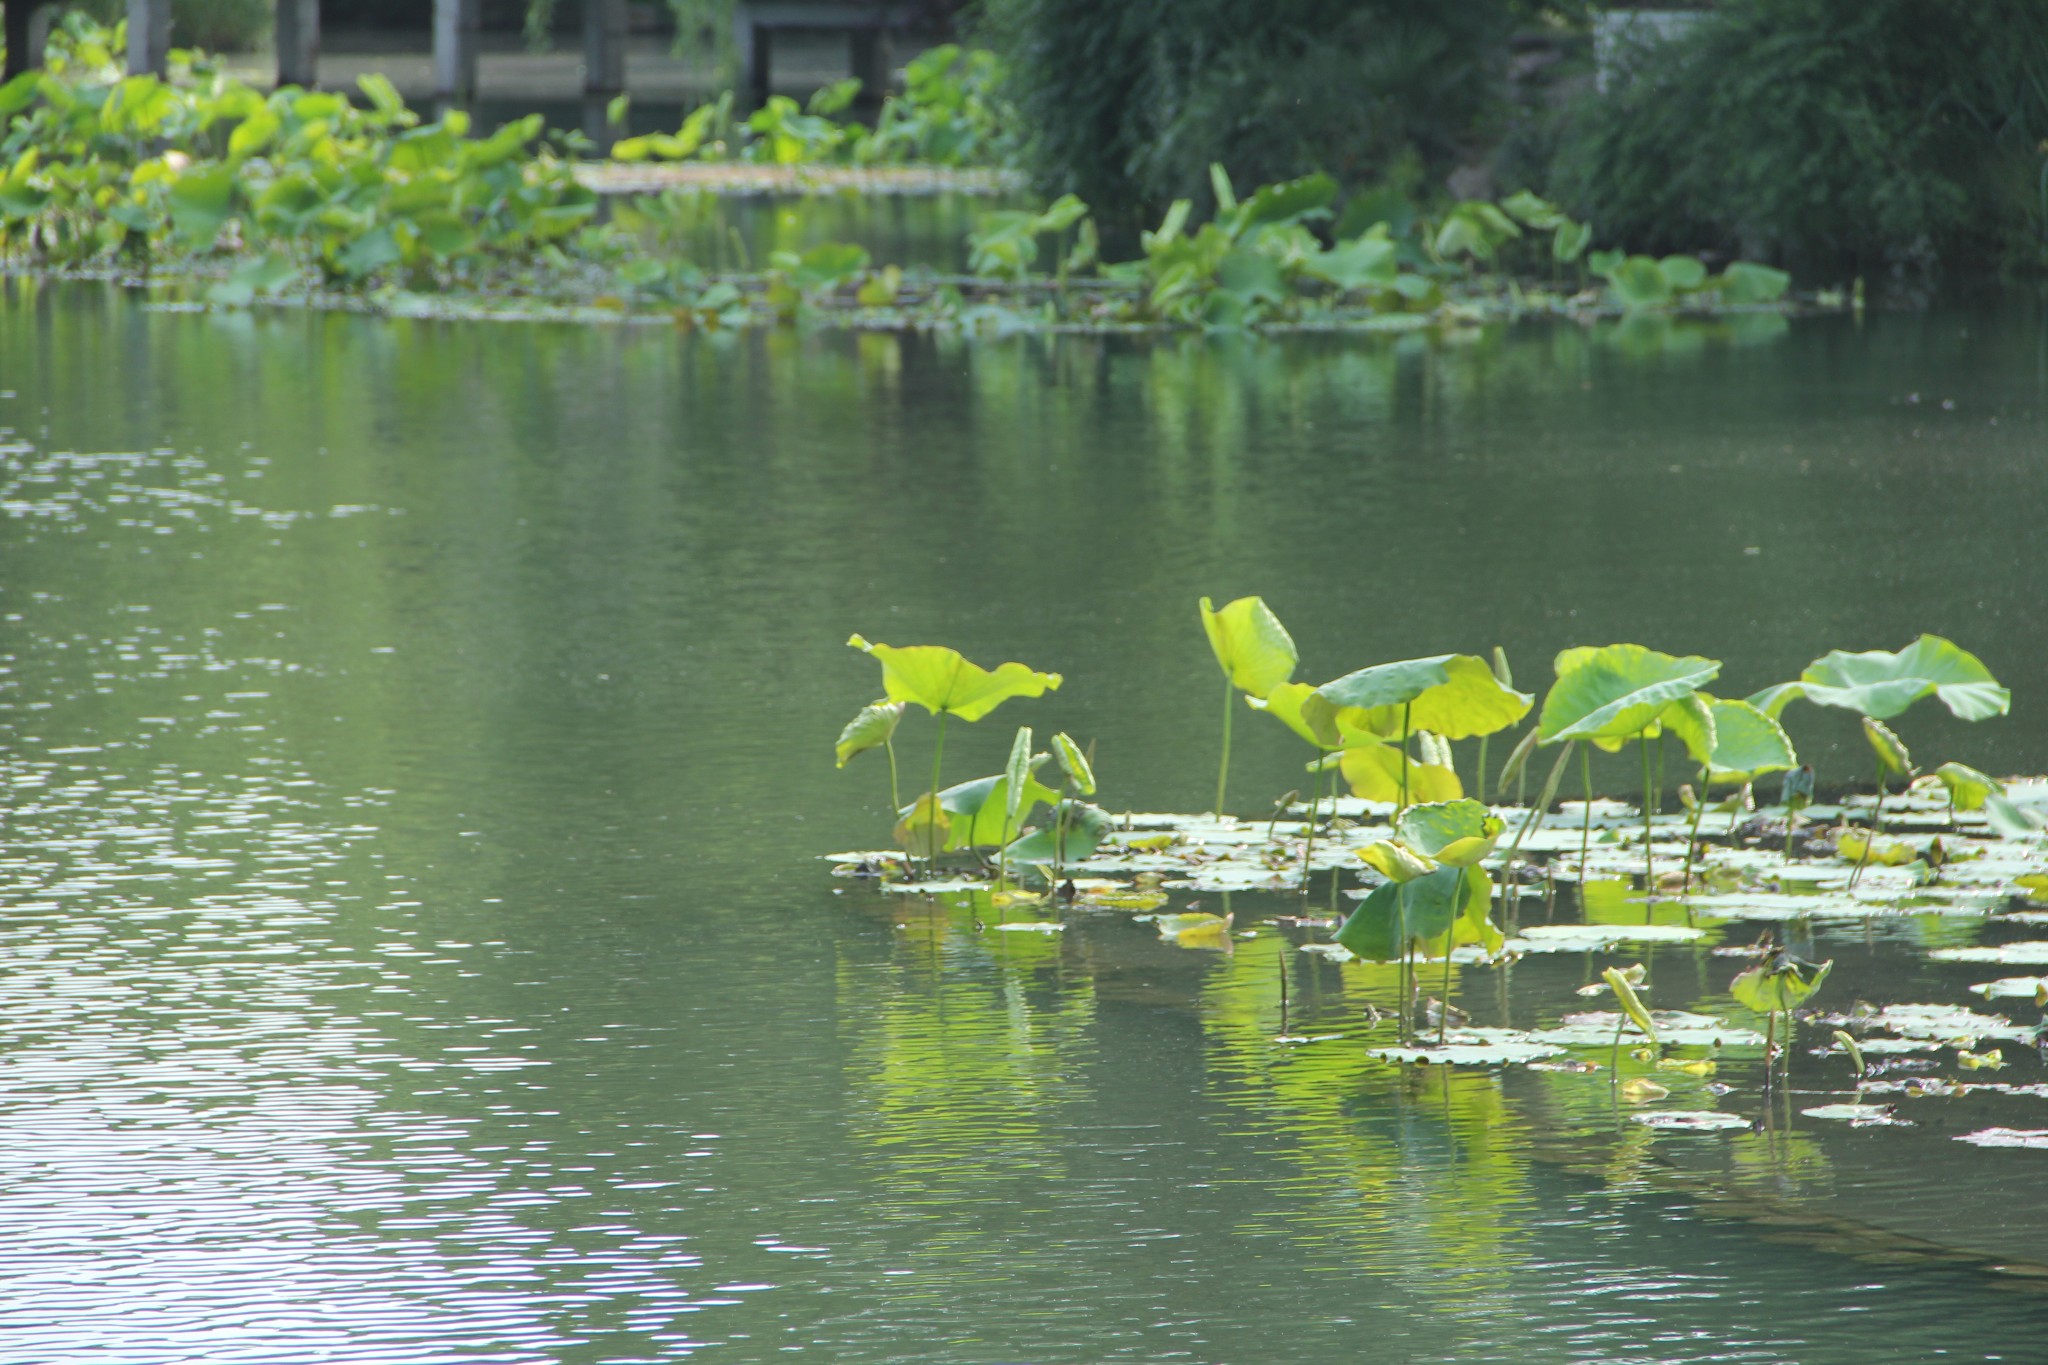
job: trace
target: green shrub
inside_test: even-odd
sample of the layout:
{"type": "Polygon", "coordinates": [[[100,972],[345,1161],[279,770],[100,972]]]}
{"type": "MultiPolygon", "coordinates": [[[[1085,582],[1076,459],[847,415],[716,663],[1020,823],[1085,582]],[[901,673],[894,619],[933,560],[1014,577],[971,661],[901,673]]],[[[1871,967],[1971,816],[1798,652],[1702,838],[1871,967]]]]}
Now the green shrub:
{"type": "MultiPolygon", "coordinates": [[[[248,51],[258,46],[271,30],[274,0],[172,0],[172,45],[216,52],[248,51]]],[[[84,0],[69,7],[81,10],[107,25],[127,18],[126,0],[84,0]]]]}
{"type": "Polygon", "coordinates": [[[1128,236],[1179,197],[1207,202],[1208,165],[1220,161],[1239,184],[1272,183],[1322,170],[1349,184],[1383,180],[1408,162],[1443,170],[1485,140],[1502,107],[1507,36],[1530,6],[1508,0],[1164,0],[989,0],[979,35],[1005,56],[1012,96],[1023,114],[1028,162],[1049,193],[1073,192],[1094,206],[1106,229],[1128,236]]]}
{"type": "Polygon", "coordinates": [[[1550,185],[1553,196],[1596,226],[1600,236],[1654,252],[1711,243],[1731,253],[1780,261],[1803,274],[2043,262],[2044,194],[2048,194],[2048,7],[2035,0],[1728,0],[1688,35],[1643,55],[1631,75],[1586,98],[1564,128],[1550,185]]]}

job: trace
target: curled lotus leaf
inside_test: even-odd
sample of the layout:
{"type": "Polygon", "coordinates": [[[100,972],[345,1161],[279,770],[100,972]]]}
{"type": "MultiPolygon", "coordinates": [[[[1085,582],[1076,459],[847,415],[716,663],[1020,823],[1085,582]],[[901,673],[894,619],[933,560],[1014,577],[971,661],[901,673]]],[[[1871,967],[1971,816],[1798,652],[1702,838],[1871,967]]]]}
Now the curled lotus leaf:
{"type": "Polygon", "coordinates": [[[942,646],[897,647],[871,643],[856,633],[847,643],[877,659],[882,666],[886,693],[892,701],[920,704],[933,714],[949,714],[970,722],[980,719],[1010,697],[1035,697],[1061,686],[1060,674],[1036,671],[1021,663],[1006,662],[994,670],[984,669],[965,659],[958,651],[942,646]]]}
{"type": "Polygon", "coordinates": [[[1635,738],[1657,723],[1672,703],[1692,694],[1718,674],[1720,662],[1696,656],[1673,656],[1633,644],[1617,644],[1594,648],[1584,647],[1565,650],[1556,659],[1557,680],[1546,697],[1538,724],[1544,745],[1577,738],[1595,741],[1635,738]]]}
{"type": "Polygon", "coordinates": [[[1367,727],[1386,738],[1400,735],[1404,720],[1412,730],[1428,730],[1450,741],[1495,733],[1516,723],[1532,709],[1533,697],[1502,684],[1487,661],[1475,655],[1448,654],[1376,665],[1350,674],[1319,687],[1316,694],[1333,707],[1356,707],[1368,712],[1367,727]]]}
{"type": "Polygon", "coordinates": [[[1680,705],[1664,713],[1669,730],[1680,737],[1693,757],[1709,767],[1712,782],[1746,783],[1763,774],[1795,768],[1798,760],[1789,736],[1773,717],[1751,701],[1717,698],[1701,692],[1693,700],[1706,708],[1712,722],[1711,729],[1703,734],[1697,728],[1693,708],[1680,705]]]}
{"type": "Polygon", "coordinates": [[[1988,797],[2003,796],[2006,790],[2002,783],[1976,769],[1960,763],[1948,762],[1937,768],[1933,775],[1947,790],[1956,809],[1960,811],[1973,811],[1983,808],[1988,797]]]}
{"type": "MultiPolygon", "coordinates": [[[[1718,722],[1709,697],[1700,693],[1692,693],[1681,697],[1669,704],[1653,726],[1643,732],[1643,738],[1655,738],[1666,730],[1678,737],[1694,760],[1702,764],[1709,764],[1718,739],[1718,722]]],[[[1625,741],[1617,739],[1595,740],[1600,747],[1613,752],[1625,741]]]]}
{"type": "Polygon", "coordinates": [[[1253,696],[1264,697],[1291,677],[1298,662],[1298,652],[1288,632],[1259,596],[1251,596],[1233,600],[1218,611],[1207,596],[1200,599],[1201,619],[1214,655],[1233,686],[1253,696]]]}
{"type": "Polygon", "coordinates": [[[1938,698],[1951,713],[1964,720],[1980,720],[2008,712],[2011,693],[2000,685],[1978,658],[1940,636],[1923,635],[1901,651],[1832,652],[1813,662],[1801,673],[1801,695],[1818,704],[1848,709],[1879,720],[1892,719],[1929,694],[1938,698]]]}
{"type": "Polygon", "coordinates": [[[1777,719],[1790,702],[1801,697],[1804,691],[1802,682],[1793,681],[1772,685],[1748,697],[1747,702],[1773,720],[1777,719]]]}
{"type": "Polygon", "coordinates": [[[1602,978],[1616,997],[1624,1014],[1654,1045],[1659,1041],[1655,1022],[1635,990],[1635,983],[1627,972],[1620,968],[1608,967],[1602,972],[1602,978]]]}
{"type": "Polygon", "coordinates": [[[1249,707],[1272,716],[1310,744],[1327,748],[1342,746],[1324,744],[1303,716],[1303,703],[1315,693],[1313,685],[1305,683],[1285,682],[1275,687],[1263,697],[1247,694],[1245,700],[1249,707]]]}
{"type": "Polygon", "coordinates": [[[836,766],[843,768],[851,758],[870,749],[882,746],[891,739],[905,710],[904,703],[879,700],[862,709],[843,729],[836,743],[836,766]]]}
{"type": "Polygon", "coordinates": [[[1412,881],[1435,870],[1437,863],[1396,841],[1382,840],[1357,850],[1357,856],[1392,882],[1401,883],[1412,881]]]}
{"type": "MultiPolygon", "coordinates": [[[[1059,794],[1037,780],[1033,770],[1047,758],[1042,754],[1030,758],[1013,812],[1009,793],[1011,789],[1008,771],[962,783],[939,792],[939,803],[949,822],[949,834],[943,847],[946,851],[999,845],[1017,830],[1039,804],[1057,802],[1059,794]]],[[[915,805],[899,813],[907,820],[914,814],[915,805]]]]}
{"type": "Polygon", "coordinates": [[[1866,737],[1886,773],[1898,777],[1908,777],[1913,772],[1909,751],[1901,739],[1879,720],[1866,715],[1862,719],[1862,727],[1866,737]]]}
{"type": "Polygon", "coordinates": [[[894,836],[898,845],[914,857],[930,859],[946,848],[951,828],[951,819],[934,796],[928,793],[918,798],[894,829],[894,836]]]}
{"type": "Polygon", "coordinates": [[[1344,749],[1340,757],[1340,770],[1355,796],[1368,800],[1393,803],[1401,798],[1401,774],[1405,762],[1408,777],[1407,794],[1410,801],[1428,802],[1456,800],[1464,796],[1462,785],[1452,769],[1405,758],[1398,746],[1380,743],[1344,749]]]}
{"type": "Polygon", "coordinates": [[[1094,795],[1096,790],[1096,783],[1092,768],[1086,756],[1071,737],[1063,732],[1054,734],[1053,749],[1062,770],[1075,791],[1082,795],[1094,795]]]}
{"type": "Polygon", "coordinates": [[[1407,807],[1396,822],[1395,829],[1402,843],[1417,853],[1446,866],[1472,866],[1490,854],[1505,828],[1505,822],[1476,800],[1462,799],[1453,801],[1428,803],[1407,807]]]}
{"type": "Polygon", "coordinates": [[[1798,1008],[1819,989],[1831,970],[1832,960],[1812,967],[1781,956],[1776,960],[1753,967],[1739,974],[1730,984],[1730,993],[1741,1004],[1759,1014],[1787,1011],[1798,1008]]]}

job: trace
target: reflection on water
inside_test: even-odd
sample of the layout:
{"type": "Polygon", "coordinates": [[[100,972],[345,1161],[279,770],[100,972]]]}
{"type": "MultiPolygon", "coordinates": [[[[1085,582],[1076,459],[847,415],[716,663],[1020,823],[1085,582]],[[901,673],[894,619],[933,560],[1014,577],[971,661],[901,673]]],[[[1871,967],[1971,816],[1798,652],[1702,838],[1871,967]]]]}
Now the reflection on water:
{"type": "MultiPolygon", "coordinates": [[[[1211,662],[1191,616],[1195,596],[1266,592],[1323,676],[1384,655],[1503,642],[1531,681],[1560,645],[1633,636],[1721,655],[1736,692],[1774,680],[1831,644],[1891,644],[1936,628],[1978,648],[2019,693],[2009,724],[1969,728],[1915,715],[1915,747],[1995,769],[2048,767],[2037,632],[2044,391],[2038,322],[2026,316],[1802,321],[1775,338],[1724,328],[1490,330],[1433,342],[742,337],[149,312],[118,295],[0,283],[0,775],[8,793],[0,878],[0,1251],[17,1275],[0,1308],[0,1360],[745,1360],[800,1350],[830,1360],[1784,1361],[2027,1356],[2048,1312],[1975,1257],[2048,1259],[2010,1206],[2040,1154],[1962,1149],[1937,1128],[1851,1131],[1758,1106],[1753,1059],[1667,1080],[1675,1100],[1765,1120],[1733,1136],[1657,1135],[1621,1119],[1602,1077],[1400,1068],[1343,1041],[1278,1046],[1283,972],[1292,1034],[1352,1033],[1396,992],[1390,971],[1296,952],[1306,932],[1265,927],[1226,953],[1180,948],[1117,916],[1048,935],[1001,931],[985,898],[897,898],[825,873],[811,855],[879,837],[882,777],[829,764],[829,741],[874,680],[844,638],[937,639],[1068,674],[1027,720],[1091,739],[1112,804],[1196,805],[1213,783],[1211,662]]],[[[1955,985],[1916,951],[1975,931],[1937,915],[1819,928],[1799,946],[1918,999],[1955,985]]],[[[1448,994],[1483,1022],[1529,1027],[1568,1009],[1598,964],[1570,955],[1453,972],[1448,994]]],[[[1724,1009],[1731,924],[1694,949],[1646,953],[1663,1008],[1724,1009]]],[[[1293,739],[1242,727],[1233,790],[1279,792],[1299,780],[1293,739]]],[[[1010,736],[988,725],[948,735],[949,773],[994,769],[1010,736]]],[[[2038,1098],[1971,1098],[1984,1123],[2038,1124],[2038,1098]]],[[[1809,723],[1825,766],[1859,752],[1822,717],[1809,723]]],[[[1292,903],[1238,896],[1240,929],[1292,903]]],[[[929,729],[905,725],[904,763],[917,772],[929,729]]],[[[1837,1086],[1801,1057],[1797,1085],[1837,1086]]]]}

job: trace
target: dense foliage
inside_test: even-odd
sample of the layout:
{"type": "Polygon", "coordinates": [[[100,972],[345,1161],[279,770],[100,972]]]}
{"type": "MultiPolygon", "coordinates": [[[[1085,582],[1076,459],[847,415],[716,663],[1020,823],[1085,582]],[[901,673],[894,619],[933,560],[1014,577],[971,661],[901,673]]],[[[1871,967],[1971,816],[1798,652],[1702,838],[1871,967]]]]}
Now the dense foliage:
{"type": "Polygon", "coordinates": [[[1641,55],[1624,78],[1578,108],[1562,140],[1550,186],[1556,195],[1609,234],[1652,248],[1709,243],[1790,264],[1801,273],[1982,261],[2048,264],[2048,8],[2033,0],[1727,0],[1685,37],[1641,55]]]}
{"type": "Polygon", "coordinates": [[[1097,208],[1107,229],[1129,233],[1176,198],[1205,196],[1208,164],[1219,160],[1240,183],[1265,183],[1323,170],[1353,184],[1412,176],[1419,167],[1445,168],[1486,141],[1502,102],[1507,37],[1527,7],[1507,0],[1472,0],[1451,6],[1428,0],[1151,0],[991,0],[980,36],[995,44],[1012,68],[1012,91],[1025,120],[1030,163],[1050,193],[1075,192],[1097,208]]]}

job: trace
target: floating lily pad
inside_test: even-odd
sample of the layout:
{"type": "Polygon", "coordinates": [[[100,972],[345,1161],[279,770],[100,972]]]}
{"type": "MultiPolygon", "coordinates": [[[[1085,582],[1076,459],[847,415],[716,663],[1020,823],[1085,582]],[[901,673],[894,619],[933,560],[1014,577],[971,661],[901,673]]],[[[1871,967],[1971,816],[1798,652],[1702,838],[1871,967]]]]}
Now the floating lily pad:
{"type": "MultiPolygon", "coordinates": [[[[1760,1046],[1765,1040],[1762,1034],[1746,1028],[1732,1026],[1716,1017],[1675,1010],[1657,1010],[1650,1013],[1661,1042],[1681,1046],[1760,1046]]],[[[1566,1046],[1610,1046],[1623,1015],[1618,1012],[1604,1011],[1567,1015],[1552,1027],[1532,1032],[1529,1037],[1566,1046]]],[[[1624,1029],[1624,1037],[1634,1036],[1624,1029]]]]}
{"type": "Polygon", "coordinates": [[[1019,932],[1030,932],[1049,934],[1064,930],[1066,926],[1062,923],[1055,921],[1011,921],[998,924],[994,926],[998,931],[1019,932]]]}
{"type": "Polygon", "coordinates": [[[1710,1111],[1671,1111],[1649,1111],[1630,1115],[1634,1121],[1661,1131],[1707,1132],[1750,1128],[1750,1121],[1737,1115],[1710,1111]]]}
{"type": "Polygon", "coordinates": [[[1326,958],[1339,963],[1356,960],[1354,955],[1340,944],[1316,942],[1299,945],[1299,951],[1326,958]]]}
{"type": "Polygon", "coordinates": [[[1558,1055],[1564,1050],[1557,1045],[1537,1040],[1534,1036],[1517,1030],[1473,1027],[1454,1030],[1448,1033],[1443,1045],[1373,1048],[1369,1054],[1388,1060],[1451,1065],[1495,1065],[1518,1064],[1558,1055]]]}
{"type": "Polygon", "coordinates": [[[2048,990],[2048,978],[2031,976],[2004,977],[1993,981],[1974,984],[1967,988],[1972,992],[1991,998],[2035,998],[2042,990],[2048,990]]]}
{"type": "Polygon", "coordinates": [[[1690,942],[1703,937],[1705,931],[1693,927],[1673,925],[1599,925],[1547,925],[1526,927],[1506,945],[1508,950],[1528,953],[1545,952],[1587,952],[1600,951],[1625,943],[1667,943],[1690,942]]]}
{"type": "Polygon", "coordinates": [[[1804,1116],[1833,1120],[1848,1121],[1854,1126],[1911,1126],[1910,1121],[1896,1118],[1889,1106],[1857,1103],[1836,1103],[1801,1109],[1804,1116]]]}
{"type": "Polygon", "coordinates": [[[1955,1140],[1985,1147],[2001,1147],[2028,1148],[2048,1150],[2048,1130],[2021,1130],[1999,1127],[1992,1127],[1968,1134],[1958,1135],[1955,1140]]]}
{"type": "Polygon", "coordinates": [[[1936,949],[1929,953],[1930,959],[1943,961],[2024,965],[2048,964],[2048,941],[2021,941],[1996,946],[1936,949]]]}
{"type": "Polygon", "coordinates": [[[1934,1005],[1901,1004],[1887,1006],[1862,1020],[1870,1026],[1882,1028],[1901,1037],[1945,1041],[1957,1039],[1996,1038],[2022,1039],[2032,1036],[2033,1028],[2018,1025],[2001,1015],[1980,1014],[1965,1008],[1934,1005]]]}

